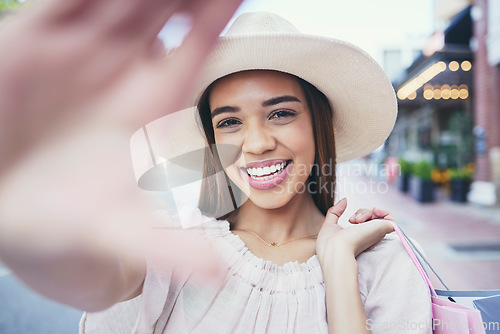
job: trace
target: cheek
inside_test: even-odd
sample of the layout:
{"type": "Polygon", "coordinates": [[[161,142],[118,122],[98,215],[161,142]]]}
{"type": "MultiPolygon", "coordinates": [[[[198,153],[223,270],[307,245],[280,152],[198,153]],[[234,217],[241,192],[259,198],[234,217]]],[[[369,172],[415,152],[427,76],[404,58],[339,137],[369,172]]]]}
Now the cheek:
{"type": "Polygon", "coordinates": [[[240,146],[238,144],[238,140],[237,136],[224,134],[215,134],[214,138],[217,149],[218,155],[221,163],[227,175],[233,182],[237,183],[238,180],[241,179],[240,170],[234,165],[240,156],[241,150],[240,146]]]}
{"type": "Polygon", "coordinates": [[[315,142],[313,132],[311,126],[304,125],[303,127],[295,129],[294,136],[289,136],[288,146],[293,152],[296,158],[296,171],[298,175],[306,176],[310,173],[315,160],[315,142]]]}
{"type": "Polygon", "coordinates": [[[226,168],[236,163],[239,158],[241,154],[241,140],[238,136],[234,135],[222,134],[224,135],[215,136],[215,143],[220,161],[223,167],[226,168]]]}
{"type": "Polygon", "coordinates": [[[290,149],[295,152],[296,155],[301,157],[301,159],[306,160],[311,160],[312,158],[311,164],[314,160],[315,152],[315,141],[313,131],[310,125],[306,124],[306,125],[294,127],[294,129],[290,129],[286,137],[285,141],[290,149]]]}

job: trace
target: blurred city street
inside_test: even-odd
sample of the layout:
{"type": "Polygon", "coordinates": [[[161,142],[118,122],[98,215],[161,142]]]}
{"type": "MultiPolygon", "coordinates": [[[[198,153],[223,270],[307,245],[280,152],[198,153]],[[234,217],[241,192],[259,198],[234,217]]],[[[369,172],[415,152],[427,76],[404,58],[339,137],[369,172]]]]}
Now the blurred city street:
{"type": "Polygon", "coordinates": [[[27,288],[21,283],[0,263],[0,334],[69,334],[78,333],[78,326],[82,313],[81,311],[53,302],[33,292],[27,288]]]}
{"type": "MultiPolygon", "coordinates": [[[[429,261],[450,289],[464,290],[485,289],[500,289],[500,208],[482,207],[467,203],[453,203],[446,196],[438,194],[436,202],[430,203],[419,203],[407,194],[401,193],[397,188],[395,183],[390,184],[374,176],[360,175],[359,170],[370,170],[360,161],[340,165],[337,177],[339,181],[338,187],[339,193],[337,200],[345,196],[348,200],[348,208],[344,219],[348,219],[358,208],[380,207],[388,210],[396,217],[398,223],[408,235],[419,242],[424,249],[429,261]]],[[[432,280],[436,288],[443,288],[434,277],[432,280]]]]}

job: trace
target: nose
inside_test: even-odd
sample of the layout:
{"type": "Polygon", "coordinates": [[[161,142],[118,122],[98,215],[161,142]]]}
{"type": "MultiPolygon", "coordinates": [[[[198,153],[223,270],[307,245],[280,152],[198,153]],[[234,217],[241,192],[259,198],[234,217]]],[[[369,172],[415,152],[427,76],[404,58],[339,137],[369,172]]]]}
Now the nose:
{"type": "Polygon", "coordinates": [[[259,125],[253,124],[255,125],[248,125],[245,131],[244,138],[242,149],[243,152],[248,153],[256,154],[256,155],[265,153],[265,152],[274,150],[276,147],[276,140],[269,130],[265,126],[259,125]]]}

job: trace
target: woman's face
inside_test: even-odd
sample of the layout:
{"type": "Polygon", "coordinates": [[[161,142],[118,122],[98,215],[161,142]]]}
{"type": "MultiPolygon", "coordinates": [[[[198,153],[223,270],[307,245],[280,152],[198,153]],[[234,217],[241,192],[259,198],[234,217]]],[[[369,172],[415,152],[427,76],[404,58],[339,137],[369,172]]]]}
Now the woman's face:
{"type": "Polygon", "coordinates": [[[288,203],[295,195],[307,193],[307,180],[313,166],[315,154],[315,143],[311,115],[301,87],[294,77],[283,73],[272,71],[246,71],[226,76],[214,85],[209,98],[216,145],[225,144],[236,145],[241,151],[235,162],[225,168],[227,175],[249,198],[257,206],[268,209],[279,208],[288,203]]]}

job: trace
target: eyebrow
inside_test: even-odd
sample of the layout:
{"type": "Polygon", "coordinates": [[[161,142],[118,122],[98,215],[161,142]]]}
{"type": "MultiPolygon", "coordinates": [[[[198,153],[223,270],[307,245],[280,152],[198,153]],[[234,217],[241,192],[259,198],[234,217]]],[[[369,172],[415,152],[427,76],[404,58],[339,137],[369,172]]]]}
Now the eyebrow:
{"type": "MultiPolygon", "coordinates": [[[[262,103],[262,107],[267,107],[275,105],[286,102],[297,102],[301,103],[300,99],[294,96],[288,95],[284,95],[282,96],[274,97],[270,99],[265,101],[262,103]]],[[[225,113],[232,113],[240,111],[240,108],[236,107],[228,106],[222,106],[224,107],[219,107],[214,109],[211,113],[211,117],[213,118],[220,114],[225,113]]]]}
{"type": "Polygon", "coordinates": [[[274,97],[262,103],[262,106],[265,107],[276,105],[285,102],[302,102],[297,97],[289,95],[286,95],[282,96],[274,97]]]}
{"type": "Polygon", "coordinates": [[[228,106],[222,106],[224,107],[219,107],[214,109],[211,113],[211,117],[212,119],[214,118],[218,115],[224,113],[232,113],[240,111],[240,108],[228,106]]]}

